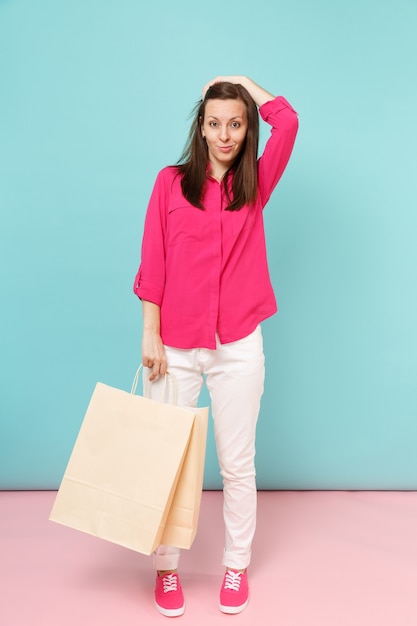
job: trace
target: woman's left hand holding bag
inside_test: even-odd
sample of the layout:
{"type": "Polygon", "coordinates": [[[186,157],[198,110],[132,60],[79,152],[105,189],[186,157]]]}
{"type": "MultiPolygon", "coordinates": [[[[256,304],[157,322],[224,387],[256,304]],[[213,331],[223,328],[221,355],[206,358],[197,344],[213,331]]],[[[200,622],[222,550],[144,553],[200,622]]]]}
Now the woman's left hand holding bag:
{"type": "Polygon", "coordinates": [[[165,349],[160,334],[160,307],[152,302],[142,300],[143,316],[142,356],[142,362],[144,366],[150,368],[152,371],[149,377],[151,383],[161,375],[165,375],[167,371],[167,363],[165,349]]]}

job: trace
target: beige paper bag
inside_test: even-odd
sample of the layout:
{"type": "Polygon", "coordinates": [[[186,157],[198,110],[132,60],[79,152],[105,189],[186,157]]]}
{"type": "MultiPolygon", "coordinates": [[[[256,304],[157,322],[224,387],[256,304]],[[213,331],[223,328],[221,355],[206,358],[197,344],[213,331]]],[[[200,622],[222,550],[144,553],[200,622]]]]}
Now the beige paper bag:
{"type": "Polygon", "coordinates": [[[206,420],[202,410],[196,430],[193,426],[198,409],[192,410],[161,403],[99,383],[97,383],[50,515],[51,520],[121,545],[145,554],[150,554],[162,541],[162,534],[171,528],[167,521],[183,466],[188,453],[192,433],[191,456],[186,465],[188,476],[194,475],[199,481],[180,489],[172,512],[174,533],[168,536],[174,541],[179,533],[179,547],[190,547],[195,534],[202,487],[202,463],[204,467],[206,420]]]}
{"type": "MultiPolygon", "coordinates": [[[[173,499],[162,535],[160,543],[181,548],[190,548],[196,535],[202,492],[209,411],[208,407],[200,408],[194,408],[186,407],[195,417],[188,448],[185,457],[173,499]]],[[[164,401],[177,405],[177,383],[174,375],[170,373],[165,378],[163,391],[164,401]]],[[[149,380],[144,376],[144,396],[149,397],[150,393],[149,380]]],[[[132,392],[136,390],[140,367],[135,376],[132,387],[132,392]]]]}
{"type": "Polygon", "coordinates": [[[172,502],[161,538],[160,543],[181,548],[190,548],[196,535],[201,501],[204,472],[205,456],[208,422],[208,407],[191,409],[195,415],[190,440],[172,502]]]}

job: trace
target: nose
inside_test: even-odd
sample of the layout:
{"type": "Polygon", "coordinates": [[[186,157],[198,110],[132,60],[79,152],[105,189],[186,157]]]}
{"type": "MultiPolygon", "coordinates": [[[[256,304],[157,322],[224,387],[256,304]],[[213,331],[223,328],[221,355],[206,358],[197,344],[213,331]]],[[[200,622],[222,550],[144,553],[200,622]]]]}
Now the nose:
{"type": "Polygon", "coordinates": [[[220,140],[224,142],[226,142],[227,141],[229,137],[228,130],[228,126],[226,125],[222,126],[221,125],[220,134],[220,140]]]}

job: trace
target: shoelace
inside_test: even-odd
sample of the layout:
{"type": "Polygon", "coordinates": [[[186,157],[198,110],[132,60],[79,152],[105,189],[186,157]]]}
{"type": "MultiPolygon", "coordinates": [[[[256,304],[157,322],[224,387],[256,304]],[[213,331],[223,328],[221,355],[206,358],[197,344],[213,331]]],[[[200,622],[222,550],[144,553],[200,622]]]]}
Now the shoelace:
{"type": "Polygon", "coordinates": [[[174,574],[168,574],[164,576],[162,580],[164,593],[167,593],[171,591],[177,591],[177,576],[174,574]]]}
{"type": "Polygon", "coordinates": [[[225,579],[224,588],[226,589],[230,589],[234,591],[239,591],[240,587],[241,579],[242,572],[234,572],[230,570],[226,572],[225,579]]]}

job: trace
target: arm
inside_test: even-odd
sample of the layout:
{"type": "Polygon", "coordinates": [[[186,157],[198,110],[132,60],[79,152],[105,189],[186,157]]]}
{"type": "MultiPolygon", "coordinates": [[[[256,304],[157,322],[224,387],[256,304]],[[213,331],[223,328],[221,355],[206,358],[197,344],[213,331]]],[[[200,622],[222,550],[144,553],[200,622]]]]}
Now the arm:
{"type": "Polygon", "coordinates": [[[142,349],[142,362],[144,366],[153,369],[149,378],[150,382],[154,380],[161,374],[164,375],[167,370],[167,365],[165,351],[160,334],[160,307],[150,301],[142,300],[143,322],[142,349]]]}
{"type": "Polygon", "coordinates": [[[267,142],[262,155],[258,160],[258,183],[260,196],[263,207],[267,203],[271,194],[281,177],[286,167],[292,152],[298,128],[298,117],[296,112],[284,97],[278,96],[277,98],[264,104],[259,111],[262,119],[270,125],[271,129],[270,137],[267,142]]]}
{"type": "Polygon", "coordinates": [[[206,84],[203,89],[203,100],[209,87],[218,82],[229,82],[235,84],[241,84],[249,93],[257,105],[259,107],[276,97],[261,87],[248,77],[236,75],[238,76],[221,76],[217,77],[206,84]]]}
{"type": "Polygon", "coordinates": [[[149,380],[153,381],[161,374],[165,374],[167,369],[165,352],[160,333],[160,307],[163,297],[165,278],[165,247],[164,243],[165,231],[165,212],[166,200],[162,173],[160,172],[155,183],[148,207],[145,222],[144,233],[142,243],[142,257],[140,266],[134,282],[134,292],[142,300],[143,322],[142,347],[142,362],[145,367],[149,367],[152,371],[149,380]]]}

